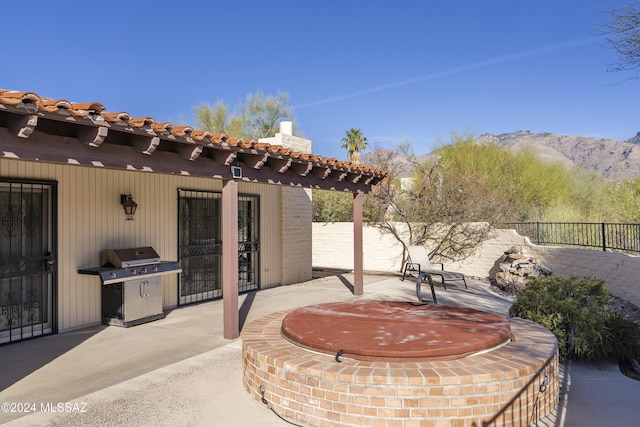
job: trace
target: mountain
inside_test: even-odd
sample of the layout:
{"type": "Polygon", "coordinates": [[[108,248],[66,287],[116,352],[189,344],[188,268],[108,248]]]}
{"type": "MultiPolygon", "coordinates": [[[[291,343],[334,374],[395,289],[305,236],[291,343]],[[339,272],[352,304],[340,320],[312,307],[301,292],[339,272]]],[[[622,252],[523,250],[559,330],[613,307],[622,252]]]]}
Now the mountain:
{"type": "Polygon", "coordinates": [[[483,144],[493,143],[499,146],[513,150],[519,150],[530,146],[539,155],[542,160],[559,162],[569,166],[578,165],[601,174],[608,180],[616,182],[633,179],[640,177],[640,132],[633,137],[623,142],[610,139],[570,135],[566,136],[549,133],[535,133],[525,130],[498,135],[484,134],[477,138],[475,142],[483,144]]]}

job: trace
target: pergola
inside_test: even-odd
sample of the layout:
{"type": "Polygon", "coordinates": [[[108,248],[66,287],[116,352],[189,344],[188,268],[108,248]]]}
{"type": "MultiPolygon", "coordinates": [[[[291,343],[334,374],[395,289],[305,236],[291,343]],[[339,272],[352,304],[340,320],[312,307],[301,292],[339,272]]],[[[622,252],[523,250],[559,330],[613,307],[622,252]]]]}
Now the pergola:
{"type": "Polygon", "coordinates": [[[359,295],[363,293],[362,202],[363,194],[370,192],[372,187],[386,179],[386,171],[312,154],[302,153],[283,146],[233,138],[223,134],[157,122],[152,117],[132,117],[125,112],[111,113],[100,103],[78,103],[41,97],[37,93],[0,90],[0,151],[3,158],[153,173],[206,177],[223,180],[222,199],[222,278],[225,338],[231,339],[239,337],[238,292],[238,224],[238,181],[245,181],[254,183],[348,192],[353,194],[354,238],[354,294],[359,295]]]}

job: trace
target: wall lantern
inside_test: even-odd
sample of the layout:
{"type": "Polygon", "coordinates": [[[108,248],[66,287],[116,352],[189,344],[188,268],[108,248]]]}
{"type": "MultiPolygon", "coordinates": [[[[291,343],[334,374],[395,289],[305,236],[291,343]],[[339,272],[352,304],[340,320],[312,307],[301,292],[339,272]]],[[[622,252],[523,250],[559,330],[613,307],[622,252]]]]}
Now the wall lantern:
{"type": "Polygon", "coordinates": [[[133,200],[131,194],[126,195],[120,195],[120,201],[125,213],[126,220],[133,220],[138,205],[133,200]]]}

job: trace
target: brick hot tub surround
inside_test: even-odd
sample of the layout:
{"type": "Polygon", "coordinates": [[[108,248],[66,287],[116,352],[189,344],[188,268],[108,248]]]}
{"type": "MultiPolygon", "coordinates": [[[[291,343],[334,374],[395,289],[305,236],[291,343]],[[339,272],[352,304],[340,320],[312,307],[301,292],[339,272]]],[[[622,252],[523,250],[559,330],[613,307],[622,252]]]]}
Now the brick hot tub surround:
{"type": "Polygon", "coordinates": [[[243,329],[243,379],[245,387],[254,398],[265,401],[278,414],[299,424],[311,426],[364,426],[409,427],[495,425],[525,426],[549,413],[557,405],[559,394],[557,343],[555,337],[540,325],[521,319],[506,319],[486,312],[453,306],[412,304],[404,302],[357,301],[346,303],[323,304],[274,313],[258,319],[243,329]]]}

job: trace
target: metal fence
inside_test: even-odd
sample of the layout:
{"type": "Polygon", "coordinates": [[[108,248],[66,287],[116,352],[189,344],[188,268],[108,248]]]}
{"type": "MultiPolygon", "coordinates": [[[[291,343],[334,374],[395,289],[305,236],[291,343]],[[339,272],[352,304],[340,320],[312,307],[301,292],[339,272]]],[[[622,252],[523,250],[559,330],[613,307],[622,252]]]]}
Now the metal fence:
{"type": "Polygon", "coordinates": [[[515,229],[520,235],[528,237],[534,243],[540,245],[584,247],[585,248],[628,253],[640,253],[640,224],[607,223],[527,222],[525,223],[504,223],[501,227],[515,229]]]}

